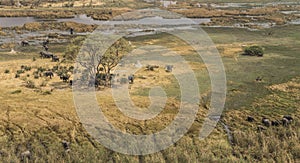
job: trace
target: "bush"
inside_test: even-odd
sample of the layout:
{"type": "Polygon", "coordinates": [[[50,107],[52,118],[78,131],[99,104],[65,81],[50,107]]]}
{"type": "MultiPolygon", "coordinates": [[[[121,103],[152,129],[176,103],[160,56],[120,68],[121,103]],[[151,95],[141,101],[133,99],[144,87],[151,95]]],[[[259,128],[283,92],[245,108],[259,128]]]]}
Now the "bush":
{"type": "Polygon", "coordinates": [[[19,74],[15,74],[15,78],[19,78],[21,76],[19,74]]]}
{"type": "Polygon", "coordinates": [[[26,82],[26,87],[29,88],[35,88],[35,85],[33,81],[29,80],[27,81],[26,82]]]}
{"type": "Polygon", "coordinates": [[[29,66],[25,66],[24,69],[26,71],[30,71],[31,69],[31,67],[29,66]]]}
{"type": "Polygon", "coordinates": [[[37,60],[36,59],[34,56],[32,59],[33,62],[37,60]]]}
{"type": "Polygon", "coordinates": [[[26,66],[22,65],[21,68],[21,70],[30,71],[31,69],[31,67],[30,66],[26,66]]]}
{"type": "Polygon", "coordinates": [[[16,91],[12,91],[11,94],[17,94],[23,92],[20,90],[14,90],[16,91]]]}
{"type": "Polygon", "coordinates": [[[70,66],[69,69],[70,72],[73,72],[74,68],[74,66],[70,66]]]}
{"type": "Polygon", "coordinates": [[[262,47],[260,46],[248,46],[250,47],[246,47],[244,51],[244,55],[255,56],[257,56],[262,57],[264,53],[264,51],[262,47]]]}
{"type": "Polygon", "coordinates": [[[17,74],[21,74],[24,73],[24,70],[17,70],[17,74]]]}
{"type": "Polygon", "coordinates": [[[39,75],[38,74],[34,74],[34,79],[39,79],[39,75]]]}
{"type": "Polygon", "coordinates": [[[6,74],[10,72],[7,68],[4,73],[6,73],[6,74]]]}
{"type": "Polygon", "coordinates": [[[40,67],[36,70],[39,72],[43,72],[46,71],[46,68],[40,67]]]}
{"type": "Polygon", "coordinates": [[[57,71],[59,67],[57,66],[53,66],[52,71],[55,72],[57,71]]]}
{"type": "Polygon", "coordinates": [[[44,95],[50,95],[51,93],[51,91],[47,91],[49,90],[46,91],[41,94],[44,95]]]}

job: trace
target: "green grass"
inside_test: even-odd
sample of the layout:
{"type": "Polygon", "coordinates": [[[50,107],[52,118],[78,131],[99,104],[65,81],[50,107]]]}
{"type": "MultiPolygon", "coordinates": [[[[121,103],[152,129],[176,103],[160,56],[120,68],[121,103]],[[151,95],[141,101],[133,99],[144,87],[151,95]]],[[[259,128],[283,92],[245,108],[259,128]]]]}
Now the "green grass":
{"type": "MultiPolygon", "coordinates": [[[[233,133],[234,139],[234,146],[229,145],[225,131],[219,123],[216,128],[210,136],[203,141],[198,140],[198,136],[206,110],[201,106],[197,117],[189,132],[174,145],[160,152],[140,157],[120,154],[107,149],[95,141],[87,134],[78,121],[72,101],[72,94],[70,90],[54,91],[46,95],[38,94],[29,89],[19,86],[20,88],[1,86],[1,116],[0,127],[1,139],[0,139],[2,162],[19,162],[21,152],[28,149],[33,153],[30,162],[160,162],[269,162],[283,162],[287,161],[296,162],[300,160],[299,135],[299,90],[294,93],[267,89],[270,85],[285,83],[299,76],[300,69],[299,64],[299,54],[300,30],[299,26],[292,25],[257,31],[249,31],[245,29],[223,28],[203,28],[216,44],[234,44],[238,43],[247,45],[258,44],[265,48],[265,57],[238,56],[238,61],[230,57],[222,57],[226,71],[228,89],[225,110],[221,119],[229,126],[233,133]],[[261,116],[266,116],[272,120],[278,119],[287,114],[294,115],[295,122],[288,127],[271,127],[262,133],[256,132],[256,128],[260,123],[261,116]],[[71,141],[71,152],[66,154],[61,144],[61,140],[71,141]],[[257,120],[252,123],[246,122],[245,119],[249,114],[257,120]],[[255,82],[257,76],[263,76],[263,82],[255,82]],[[25,123],[24,119],[31,122],[34,118],[38,123],[25,123]],[[270,36],[266,35],[270,30],[275,34],[270,36]]],[[[174,38],[171,43],[169,34],[162,34],[142,37],[130,38],[134,45],[141,46],[146,42],[153,40],[159,40],[158,45],[164,45],[170,48],[175,47],[180,40],[174,38]]],[[[11,55],[1,52],[0,61],[8,61],[30,59],[34,56],[37,57],[38,48],[30,47],[32,51],[20,49],[24,54],[11,55]]],[[[206,69],[195,70],[201,93],[207,93],[210,89],[210,80],[206,69]]],[[[178,84],[174,78],[170,78],[170,83],[164,87],[168,95],[172,97],[178,95],[178,84]]],[[[201,59],[191,51],[188,51],[189,55],[184,56],[186,60],[201,63],[201,59]]],[[[54,53],[63,53],[66,45],[52,45],[54,53]]],[[[132,95],[148,96],[149,88],[134,91],[132,95]]],[[[172,105],[168,105],[165,113],[173,115],[177,112],[172,105]]],[[[128,121],[128,125],[137,133],[143,133],[139,128],[134,126],[135,122],[128,121]]],[[[163,125],[158,122],[150,122],[149,128],[154,130],[163,125]]],[[[113,109],[107,112],[118,118],[113,109]]],[[[123,123],[120,119],[116,123],[123,127],[123,123]]],[[[109,100],[106,105],[111,106],[109,100]]],[[[62,84],[56,81],[57,85],[62,84]]]]}
{"type": "MultiPolygon", "coordinates": [[[[300,69],[299,64],[300,58],[299,53],[300,49],[299,44],[300,39],[299,30],[299,26],[286,26],[258,31],[249,31],[245,29],[223,28],[203,28],[211,37],[216,44],[226,44],[241,43],[247,45],[257,44],[265,48],[265,57],[238,56],[238,62],[229,57],[223,57],[223,61],[226,69],[226,73],[228,84],[228,94],[223,118],[236,134],[236,139],[241,139],[236,143],[234,153],[237,153],[237,158],[242,160],[263,161],[271,159],[277,161],[290,160],[299,160],[299,144],[297,141],[300,131],[296,129],[299,124],[297,122],[287,131],[283,128],[269,130],[260,137],[256,138],[259,134],[255,132],[256,128],[249,129],[245,124],[244,119],[247,115],[254,116],[257,120],[256,124],[259,124],[260,118],[265,116],[273,120],[280,120],[283,115],[294,115],[298,119],[299,110],[298,103],[300,101],[289,93],[278,91],[271,91],[266,87],[276,84],[285,83],[299,76],[300,69]],[[286,137],[283,138],[280,136],[295,131],[297,135],[290,139],[286,137]],[[263,82],[255,82],[257,76],[263,76],[263,82]],[[253,146],[248,151],[247,142],[252,142],[253,146]],[[275,32],[272,36],[265,35],[269,31],[275,32]],[[262,150],[260,149],[263,145],[267,146],[262,150]],[[293,145],[285,145],[285,143],[292,143],[293,145]],[[238,119],[229,121],[233,117],[238,119]],[[268,134],[273,136],[269,139],[268,134]],[[245,136],[240,136],[241,132],[245,136]],[[238,110],[238,114],[234,113],[238,110]],[[246,153],[237,152],[242,151],[246,153]]],[[[209,79],[204,70],[196,72],[201,90],[206,90],[209,85],[209,79]],[[206,81],[204,86],[200,81],[206,81]]],[[[197,55],[188,55],[187,60],[197,60],[197,55]]],[[[167,44],[169,39],[163,40],[168,36],[162,33],[162,42],[167,44]]],[[[157,36],[147,36],[145,40],[152,39],[158,39],[157,36]]],[[[221,156],[214,154],[214,158],[220,159],[221,156]]],[[[136,41],[141,44],[142,40],[139,37],[136,41]]],[[[193,160],[192,153],[188,156],[193,160]]],[[[212,160],[207,153],[208,160],[212,160]]],[[[225,150],[220,149],[223,155],[225,150]]],[[[172,162],[167,156],[166,160],[172,162]]],[[[147,94],[143,90],[143,96],[147,94]]],[[[174,153],[173,157],[179,156],[174,153]]],[[[174,160],[180,160],[179,157],[174,160]]]]}

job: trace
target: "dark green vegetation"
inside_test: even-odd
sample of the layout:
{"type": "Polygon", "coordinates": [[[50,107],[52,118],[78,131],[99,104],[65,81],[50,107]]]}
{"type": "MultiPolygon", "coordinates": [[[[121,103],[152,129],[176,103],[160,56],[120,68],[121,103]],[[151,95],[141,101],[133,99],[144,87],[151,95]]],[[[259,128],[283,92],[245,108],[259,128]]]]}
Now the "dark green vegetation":
{"type": "Polygon", "coordinates": [[[258,46],[249,46],[251,47],[246,47],[244,51],[244,55],[255,56],[257,56],[262,57],[264,53],[264,51],[262,47],[258,46]]]}

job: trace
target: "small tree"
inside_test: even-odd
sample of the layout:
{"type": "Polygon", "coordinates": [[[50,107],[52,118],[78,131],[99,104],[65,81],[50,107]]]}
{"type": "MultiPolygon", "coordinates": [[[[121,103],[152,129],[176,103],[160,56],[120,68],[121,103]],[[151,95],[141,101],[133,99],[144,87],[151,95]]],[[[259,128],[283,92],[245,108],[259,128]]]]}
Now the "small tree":
{"type": "Polygon", "coordinates": [[[79,36],[81,37],[77,37],[71,40],[71,42],[66,49],[65,53],[63,57],[68,60],[73,61],[75,61],[76,58],[84,41],[85,37],[79,36]]]}
{"type": "Polygon", "coordinates": [[[264,55],[264,51],[262,47],[260,46],[248,46],[250,47],[246,47],[244,51],[244,55],[255,56],[263,57],[262,56],[264,55]]]}

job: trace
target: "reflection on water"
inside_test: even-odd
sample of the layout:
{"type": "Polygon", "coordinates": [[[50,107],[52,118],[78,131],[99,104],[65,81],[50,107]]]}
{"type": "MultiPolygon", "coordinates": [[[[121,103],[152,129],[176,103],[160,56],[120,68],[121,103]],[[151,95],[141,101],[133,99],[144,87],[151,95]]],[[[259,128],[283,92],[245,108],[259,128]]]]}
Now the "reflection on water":
{"type": "Polygon", "coordinates": [[[162,3],[162,6],[167,8],[168,7],[172,5],[176,5],[177,3],[177,1],[168,1],[163,0],[159,1],[162,3]]]}
{"type": "MultiPolygon", "coordinates": [[[[300,5],[300,2],[271,2],[269,3],[222,3],[214,4],[210,4],[211,7],[218,8],[252,8],[263,7],[270,6],[287,5],[293,5],[295,7],[296,5],[300,5]]],[[[201,7],[201,4],[200,5],[201,7]]]]}
{"type": "MultiPolygon", "coordinates": [[[[33,22],[39,22],[50,21],[65,22],[70,21],[85,24],[95,24],[100,25],[99,29],[103,28],[102,32],[105,32],[105,29],[107,29],[107,26],[111,26],[113,29],[117,28],[121,28],[125,26],[128,31],[128,36],[136,36],[143,35],[152,34],[157,32],[157,30],[166,32],[171,30],[180,29],[192,29],[196,25],[203,23],[207,23],[211,21],[209,18],[189,19],[187,18],[175,17],[173,13],[173,17],[169,17],[166,15],[160,16],[148,16],[147,12],[152,13],[149,11],[143,10],[141,15],[136,15],[133,17],[130,16],[125,18],[124,17],[118,18],[117,16],[115,20],[105,21],[95,20],[85,15],[78,15],[73,18],[58,19],[52,20],[38,19],[31,17],[18,17],[20,18],[12,17],[4,17],[0,18],[0,26],[5,27],[21,26],[26,23],[33,22]],[[143,28],[146,26],[148,28],[143,28]],[[153,29],[148,29],[151,28],[153,27],[153,29]]],[[[49,33],[56,33],[59,35],[67,35],[70,33],[67,31],[52,30],[50,31],[22,31],[17,34],[12,33],[9,29],[3,29],[3,31],[7,32],[8,36],[0,36],[0,44],[10,42],[21,42],[21,40],[28,40],[33,45],[38,45],[48,37],[49,33]]],[[[58,43],[65,40],[60,39],[52,40],[52,42],[58,43]]],[[[89,33],[75,33],[85,35],[89,33]]]]}
{"type": "Polygon", "coordinates": [[[0,20],[0,26],[3,27],[21,26],[25,24],[26,23],[35,22],[36,20],[35,18],[31,17],[1,17],[0,20]]]}
{"type": "Polygon", "coordinates": [[[290,24],[300,25],[300,19],[297,19],[292,21],[291,20],[290,24]]]}
{"type": "MultiPolygon", "coordinates": [[[[148,24],[161,25],[165,24],[170,25],[176,25],[193,24],[197,23],[197,24],[210,22],[210,19],[206,18],[192,19],[183,18],[171,19],[167,19],[159,16],[143,18],[136,20],[125,20],[127,21],[121,20],[105,21],[95,20],[85,15],[78,15],[73,18],[59,19],[52,20],[54,21],[61,22],[66,22],[70,21],[78,23],[87,24],[94,24],[98,25],[109,24],[116,24],[114,25],[123,24],[139,24],[150,25],[148,24]]],[[[8,27],[21,26],[25,24],[26,23],[44,21],[46,20],[37,19],[33,17],[0,17],[0,26],[3,27],[8,27]]]]}
{"type": "MultiPolygon", "coordinates": [[[[42,46],[42,42],[48,39],[53,43],[63,43],[68,41],[68,39],[63,39],[49,38],[48,36],[51,32],[52,34],[54,33],[60,35],[68,35],[69,33],[69,31],[52,30],[50,31],[26,31],[22,30],[21,33],[17,33],[11,30],[5,29],[1,29],[8,35],[4,36],[0,35],[0,44],[12,42],[19,44],[22,40],[26,40],[29,41],[30,45],[38,45],[42,46]]],[[[90,33],[75,33],[78,35],[85,35],[90,33]]]]}

